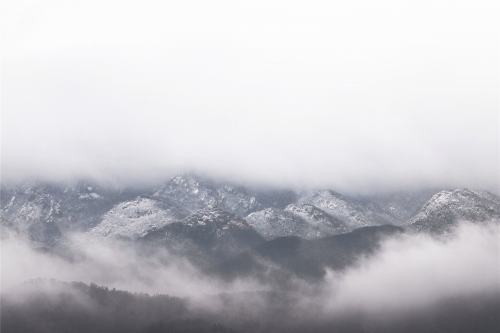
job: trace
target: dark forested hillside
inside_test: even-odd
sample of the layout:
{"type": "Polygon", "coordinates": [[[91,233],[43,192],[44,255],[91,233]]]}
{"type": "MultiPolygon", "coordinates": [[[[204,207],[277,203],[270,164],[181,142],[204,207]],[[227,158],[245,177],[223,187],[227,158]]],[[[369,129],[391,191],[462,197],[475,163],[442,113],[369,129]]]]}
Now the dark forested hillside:
{"type": "Polygon", "coordinates": [[[403,232],[403,228],[388,225],[373,227],[364,227],[349,233],[312,240],[308,240],[294,236],[280,237],[262,244],[253,249],[240,254],[228,260],[215,268],[214,272],[228,279],[244,276],[256,276],[267,282],[283,283],[286,279],[296,276],[303,279],[315,281],[320,281],[326,273],[325,268],[340,270],[355,264],[358,259],[371,254],[378,249],[381,241],[386,237],[403,232]]]}
{"type": "Polygon", "coordinates": [[[305,307],[300,305],[302,300],[312,295],[302,295],[290,290],[286,292],[260,292],[226,293],[206,297],[195,305],[187,298],[128,292],[80,282],[66,282],[39,279],[30,281],[2,294],[1,304],[2,310],[1,332],[6,333],[42,333],[91,332],[114,333],[202,333],[321,332],[381,333],[386,332],[429,332],[434,333],[453,332],[487,333],[498,332],[500,328],[500,294],[476,295],[472,297],[449,297],[428,308],[396,313],[391,313],[380,309],[375,317],[354,311],[326,314],[320,310],[321,297],[316,296],[317,303],[305,307]]]}
{"type": "Polygon", "coordinates": [[[223,326],[209,321],[188,317],[187,299],[165,295],[151,295],[140,293],[131,293],[126,291],[111,289],[93,284],[88,285],[81,282],[66,282],[39,279],[27,282],[13,290],[2,295],[2,312],[1,331],[5,333],[21,333],[30,332],[34,333],[99,332],[107,333],[146,332],[150,333],[157,332],[217,332],[224,333],[232,331],[223,326]]]}

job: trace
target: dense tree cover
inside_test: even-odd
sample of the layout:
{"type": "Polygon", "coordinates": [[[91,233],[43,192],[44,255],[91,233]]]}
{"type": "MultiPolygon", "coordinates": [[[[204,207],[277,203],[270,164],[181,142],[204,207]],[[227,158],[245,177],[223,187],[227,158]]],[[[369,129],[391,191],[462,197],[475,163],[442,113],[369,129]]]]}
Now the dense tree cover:
{"type": "Polygon", "coordinates": [[[77,332],[104,332],[108,333],[119,332],[176,332],[231,332],[224,327],[207,321],[184,318],[188,313],[186,299],[164,295],[150,295],[142,293],[135,293],[98,286],[93,283],[89,285],[79,282],[70,283],[53,280],[38,279],[29,281],[15,290],[2,295],[2,310],[1,331],[5,333],[30,332],[36,333],[77,332]]]}
{"type": "Polygon", "coordinates": [[[385,238],[403,232],[403,228],[389,225],[358,228],[354,232],[311,240],[293,236],[279,237],[261,244],[232,258],[213,268],[209,272],[230,280],[243,276],[249,276],[256,277],[264,283],[272,283],[277,286],[287,286],[287,281],[296,277],[312,282],[320,282],[326,273],[326,268],[341,270],[354,265],[361,257],[371,255],[379,249],[381,241],[385,238]]]}
{"type": "Polygon", "coordinates": [[[313,304],[306,308],[298,306],[304,295],[272,291],[229,293],[207,296],[201,304],[195,306],[186,298],[130,292],[79,282],[66,282],[39,279],[30,281],[1,295],[1,332],[8,333],[106,332],[157,333],[202,333],[319,332],[381,332],[467,332],[482,333],[500,331],[500,293],[470,297],[456,297],[443,300],[440,304],[404,313],[393,313],[381,311],[377,318],[358,311],[347,312],[340,315],[334,313],[326,314],[313,304]]]}
{"type": "Polygon", "coordinates": [[[162,321],[155,323],[151,325],[140,333],[165,333],[169,332],[190,333],[236,333],[231,329],[229,329],[220,324],[210,323],[209,321],[197,318],[198,319],[179,319],[171,321],[162,321]]]}

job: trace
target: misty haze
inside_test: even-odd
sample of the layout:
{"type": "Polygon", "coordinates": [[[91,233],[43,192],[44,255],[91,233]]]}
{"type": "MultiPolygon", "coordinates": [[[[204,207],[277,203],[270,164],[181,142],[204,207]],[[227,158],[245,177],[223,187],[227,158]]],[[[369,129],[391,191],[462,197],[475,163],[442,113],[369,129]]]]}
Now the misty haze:
{"type": "Polygon", "coordinates": [[[30,332],[233,333],[314,332],[500,332],[500,226],[499,3],[485,0],[460,2],[336,1],[93,1],[6,1],[2,3],[1,177],[0,181],[1,281],[1,331],[5,333],[30,332]]]}

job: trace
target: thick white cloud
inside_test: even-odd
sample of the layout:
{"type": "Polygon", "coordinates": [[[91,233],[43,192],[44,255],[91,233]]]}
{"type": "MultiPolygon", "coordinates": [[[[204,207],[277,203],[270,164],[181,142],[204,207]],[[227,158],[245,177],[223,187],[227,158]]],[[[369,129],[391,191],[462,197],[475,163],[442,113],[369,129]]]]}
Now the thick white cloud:
{"type": "Polygon", "coordinates": [[[317,1],[166,1],[162,2],[132,1],[3,1],[2,12],[2,178],[15,179],[28,177],[69,178],[83,175],[121,181],[152,180],[186,169],[263,182],[318,185],[357,190],[424,185],[482,187],[498,192],[499,144],[498,4],[493,1],[466,2],[426,1],[412,4],[385,0],[345,2],[317,1]]]}
{"type": "Polygon", "coordinates": [[[347,271],[339,282],[336,273],[330,272],[326,279],[333,295],[326,303],[326,308],[333,312],[343,311],[342,309],[358,309],[371,315],[406,312],[420,308],[424,309],[434,306],[444,299],[455,297],[466,297],[474,295],[494,295],[500,293],[500,263],[499,230],[498,225],[483,227],[473,224],[461,224],[456,230],[456,235],[439,240],[428,235],[408,235],[385,242],[377,255],[358,267],[347,271]]]}

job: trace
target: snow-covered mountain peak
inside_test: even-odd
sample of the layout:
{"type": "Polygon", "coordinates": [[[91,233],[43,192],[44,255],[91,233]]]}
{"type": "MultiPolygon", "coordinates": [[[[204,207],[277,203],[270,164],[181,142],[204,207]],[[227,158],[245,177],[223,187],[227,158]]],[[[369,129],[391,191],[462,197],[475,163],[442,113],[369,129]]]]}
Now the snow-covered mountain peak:
{"type": "Polygon", "coordinates": [[[306,193],[299,201],[299,203],[306,203],[314,206],[326,212],[330,215],[342,221],[347,228],[351,230],[368,225],[370,224],[363,212],[364,208],[352,199],[349,199],[336,192],[329,190],[319,190],[306,193]]]}
{"type": "Polygon", "coordinates": [[[170,203],[190,212],[193,213],[210,205],[217,204],[217,194],[213,187],[206,182],[191,175],[179,175],[171,179],[153,194],[153,197],[158,200],[170,203]]]}
{"type": "Polygon", "coordinates": [[[217,205],[223,209],[243,217],[249,213],[257,210],[262,207],[262,203],[258,199],[255,193],[245,187],[225,182],[217,182],[189,174],[174,177],[170,180],[154,193],[153,197],[159,200],[171,203],[192,213],[209,206],[217,205]]]}
{"type": "Polygon", "coordinates": [[[487,191],[479,190],[458,189],[456,190],[447,190],[437,193],[427,202],[419,213],[408,222],[410,230],[438,233],[443,233],[448,232],[458,221],[480,222],[496,222],[500,221],[500,197],[497,196],[487,191]]]}
{"type": "Polygon", "coordinates": [[[138,197],[134,200],[126,201],[118,204],[102,216],[102,221],[84,235],[87,240],[100,241],[107,239],[122,239],[135,240],[148,232],[162,227],[169,223],[175,222],[187,215],[188,213],[175,207],[170,207],[159,201],[149,198],[138,197]]]}
{"type": "Polygon", "coordinates": [[[285,211],[289,211],[298,216],[308,223],[312,229],[318,230],[317,237],[322,237],[344,233],[348,232],[350,230],[345,227],[342,221],[328,214],[324,211],[310,204],[289,204],[285,209],[285,211]]]}

